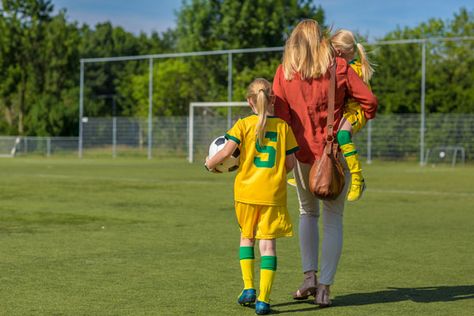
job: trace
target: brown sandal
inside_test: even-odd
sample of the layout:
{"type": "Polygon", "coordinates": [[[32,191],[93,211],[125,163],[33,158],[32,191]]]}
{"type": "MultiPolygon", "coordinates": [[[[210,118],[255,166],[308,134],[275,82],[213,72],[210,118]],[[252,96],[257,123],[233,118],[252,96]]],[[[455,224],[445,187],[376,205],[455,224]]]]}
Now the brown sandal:
{"type": "Polygon", "coordinates": [[[330,299],[330,294],[329,285],[318,284],[317,293],[315,297],[315,304],[319,305],[320,308],[330,307],[332,303],[330,299]]]}
{"type": "Polygon", "coordinates": [[[303,300],[308,299],[309,296],[316,296],[317,288],[317,280],[316,275],[314,271],[310,271],[305,273],[305,278],[303,282],[296,292],[293,293],[293,299],[298,300],[303,300]]]}

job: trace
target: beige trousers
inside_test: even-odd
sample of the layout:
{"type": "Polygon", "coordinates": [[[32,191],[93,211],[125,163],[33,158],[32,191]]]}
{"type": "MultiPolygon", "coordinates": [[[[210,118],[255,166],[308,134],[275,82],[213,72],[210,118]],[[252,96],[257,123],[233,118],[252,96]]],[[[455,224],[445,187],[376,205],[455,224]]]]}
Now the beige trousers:
{"type": "MultiPolygon", "coordinates": [[[[299,231],[299,238],[303,272],[314,271],[318,271],[319,253],[319,233],[318,222],[320,215],[320,200],[313,196],[309,189],[309,173],[312,165],[302,163],[297,161],[294,172],[296,180],[300,214],[299,231]]],[[[341,253],[343,241],[343,214],[347,191],[351,180],[351,177],[345,161],[342,157],[341,161],[344,167],[344,170],[346,183],[342,193],[336,200],[330,201],[322,201],[322,214],[323,226],[322,247],[320,267],[319,283],[329,285],[334,282],[334,278],[341,253]]]]}

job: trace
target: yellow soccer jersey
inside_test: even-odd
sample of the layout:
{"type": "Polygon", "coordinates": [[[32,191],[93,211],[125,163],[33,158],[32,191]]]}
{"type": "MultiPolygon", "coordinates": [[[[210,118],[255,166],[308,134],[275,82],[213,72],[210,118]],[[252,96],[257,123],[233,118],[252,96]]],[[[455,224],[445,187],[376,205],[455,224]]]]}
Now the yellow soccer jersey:
{"type": "Polygon", "coordinates": [[[354,71],[356,72],[359,77],[362,77],[362,66],[361,62],[357,60],[354,60],[349,63],[349,64],[354,71]]]}
{"type": "MultiPolygon", "coordinates": [[[[351,98],[346,104],[345,111],[346,112],[352,114],[356,114],[356,113],[361,111],[360,104],[351,98]]],[[[349,64],[351,68],[355,71],[358,76],[362,78],[362,64],[357,60],[352,60],[349,64]]]]}
{"type": "Polygon", "coordinates": [[[286,174],[285,161],[286,155],[293,153],[299,149],[294,135],[287,123],[279,118],[272,116],[267,116],[265,138],[263,144],[259,144],[256,140],[256,125],[258,121],[258,115],[252,115],[242,119],[239,119],[236,123],[226,134],[226,138],[240,144],[240,163],[235,180],[234,189],[234,197],[235,201],[251,204],[286,206],[287,201],[286,184],[286,174]]]}

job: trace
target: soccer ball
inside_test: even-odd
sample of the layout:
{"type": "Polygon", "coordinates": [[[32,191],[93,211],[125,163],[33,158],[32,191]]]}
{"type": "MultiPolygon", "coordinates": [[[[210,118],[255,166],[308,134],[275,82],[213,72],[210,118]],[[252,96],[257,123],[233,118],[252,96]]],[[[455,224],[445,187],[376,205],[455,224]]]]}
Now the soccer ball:
{"type": "MultiPolygon", "coordinates": [[[[215,167],[216,170],[222,172],[231,172],[237,170],[239,166],[240,156],[240,151],[238,147],[231,156],[227,158],[222,162],[215,167]]],[[[224,148],[224,146],[227,140],[224,136],[220,136],[213,140],[209,148],[209,158],[213,157],[217,152],[224,148]]]]}

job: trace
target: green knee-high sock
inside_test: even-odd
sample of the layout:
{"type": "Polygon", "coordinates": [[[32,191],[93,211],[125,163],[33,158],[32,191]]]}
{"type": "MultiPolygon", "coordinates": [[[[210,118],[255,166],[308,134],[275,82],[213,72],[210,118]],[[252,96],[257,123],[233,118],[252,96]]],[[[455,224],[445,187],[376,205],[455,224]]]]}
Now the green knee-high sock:
{"type": "Polygon", "coordinates": [[[254,271],[254,247],[247,247],[241,246],[239,250],[240,264],[242,273],[242,277],[244,282],[244,289],[253,289],[254,287],[253,277],[254,271]]]}
{"type": "Polygon", "coordinates": [[[260,291],[259,295],[258,300],[266,303],[270,303],[270,296],[271,290],[277,267],[277,256],[262,256],[261,259],[260,282],[260,291]]]}
{"type": "Polygon", "coordinates": [[[357,149],[352,141],[350,132],[348,131],[342,130],[337,132],[337,139],[342,152],[346,160],[349,169],[352,175],[353,174],[361,173],[362,170],[358,155],[357,149]]]}

